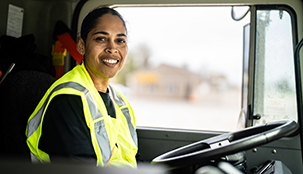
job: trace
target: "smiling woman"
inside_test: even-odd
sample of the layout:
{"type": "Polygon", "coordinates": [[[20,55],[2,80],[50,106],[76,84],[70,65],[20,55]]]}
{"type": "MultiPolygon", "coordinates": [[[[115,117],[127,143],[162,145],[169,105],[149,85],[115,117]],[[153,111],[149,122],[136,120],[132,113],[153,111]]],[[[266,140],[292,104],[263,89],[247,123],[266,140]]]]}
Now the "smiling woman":
{"type": "Polygon", "coordinates": [[[135,124],[135,118],[131,107],[126,98],[112,87],[109,84],[111,80],[122,68],[124,64],[128,50],[126,35],[126,28],[122,17],[114,9],[103,7],[94,10],[87,15],[82,25],[82,34],[77,43],[77,50],[85,56],[84,62],[77,66],[55,82],[49,89],[29,119],[27,135],[27,143],[32,153],[32,161],[38,160],[42,162],[48,162],[63,158],[85,161],[101,166],[136,167],[137,139],[135,124]]]}
{"type": "MultiPolygon", "coordinates": [[[[257,173],[266,168],[272,170],[280,169],[287,173],[303,173],[302,157],[303,121],[302,68],[303,0],[177,0],[1,0],[0,13],[0,32],[3,36],[16,31],[23,36],[14,42],[7,42],[7,36],[0,37],[0,70],[5,73],[12,63],[16,64],[0,85],[0,108],[1,156],[7,163],[0,162],[0,167],[9,163],[13,169],[20,169],[16,161],[6,161],[19,155],[19,149],[24,148],[24,155],[33,162],[58,163],[63,167],[66,160],[76,164],[92,164],[97,174],[104,171],[100,169],[114,169],[114,166],[136,168],[138,161],[151,164],[151,168],[164,163],[159,158],[173,160],[173,167],[162,173],[193,174],[202,171],[210,172],[209,167],[224,171],[223,173],[236,173],[222,168],[221,164],[230,164],[228,168],[239,169],[244,173],[257,173]],[[19,89],[25,74],[19,68],[23,67],[30,68],[23,57],[34,58],[28,51],[52,57],[50,50],[54,44],[53,60],[57,69],[64,67],[65,75],[48,86],[48,90],[40,97],[35,89],[34,94],[29,93],[35,86],[42,87],[42,79],[28,84],[26,90],[20,94],[6,89],[19,89]],[[6,86],[17,72],[22,78],[11,88],[6,86]],[[285,124],[292,125],[291,131],[285,134],[279,134],[286,130],[278,125],[285,124]],[[35,36],[37,42],[32,46],[33,39],[23,42],[27,34],[35,36]],[[65,42],[72,43],[65,52],[65,42]],[[20,110],[31,103],[33,107],[26,107],[26,112],[20,110]],[[105,8],[103,4],[108,4],[111,8],[105,8]],[[17,63],[15,55],[21,58],[17,63]],[[26,137],[23,136],[27,124],[26,137]],[[24,93],[30,98],[23,98],[24,93]]],[[[64,173],[91,173],[76,167],[75,172],[67,168],[64,173]]],[[[32,68],[50,72],[48,68],[33,63],[32,68]]],[[[51,171],[51,165],[40,166],[43,171],[51,171]]],[[[156,173],[138,170],[132,173],[156,173]]],[[[8,169],[3,173],[10,173],[15,170],[8,169]]],[[[35,170],[35,166],[29,166],[30,170],[35,170]]],[[[34,173],[29,171],[21,171],[25,173],[34,173]]],[[[138,163],[138,169],[143,166],[138,163]]]]}

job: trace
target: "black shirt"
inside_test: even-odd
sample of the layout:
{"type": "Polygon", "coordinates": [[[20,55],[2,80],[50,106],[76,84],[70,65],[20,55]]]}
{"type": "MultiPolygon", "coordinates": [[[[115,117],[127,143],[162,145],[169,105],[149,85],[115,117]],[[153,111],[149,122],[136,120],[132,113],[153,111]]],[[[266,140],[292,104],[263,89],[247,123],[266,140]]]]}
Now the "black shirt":
{"type": "MultiPolygon", "coordinates": [[[[67,158],[96,163],[97,158],[92,145],[91,141],[90,130],[86,124],[83,109],[82,101],[80,96],[72,95],[59,95],[54,97],[48,107],[44,117],[42,128],[42,133],[39,144],[39,149],[47,153],[50,157],[52,162],[57,159],[67,158]]],[[[107,109],[108,113],[111,117],[116,118],[115,108],[113,103],[108,92],[106,93],[99,92],[102,98],[107,109]]]]}

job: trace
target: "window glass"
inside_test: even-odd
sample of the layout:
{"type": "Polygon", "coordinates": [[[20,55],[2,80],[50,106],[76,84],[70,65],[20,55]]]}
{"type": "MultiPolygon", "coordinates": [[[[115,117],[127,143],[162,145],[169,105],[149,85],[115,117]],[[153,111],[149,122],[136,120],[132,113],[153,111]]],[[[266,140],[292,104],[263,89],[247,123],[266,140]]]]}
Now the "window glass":
{"type": "Polygon", "coordinates": [[[240,21],[234,21],[231,17],[231,7],[118,7],[117,9],[125,19],[128,30],[128,36],[129,52],[125,66],[112,83],[128,98],[135,114],[137,126],[202,130],[231,131],[237,129],[237,123],[241,107],[242,58],[243,54],[243,28],[248,24],[250,19],[249,15],[240,21]]]}
{"type": "Polygon", "coordinates": [[[297,120],[297,108],[296,99],[295,78],[294,71],[293,48],[294,50],[292,35],[291,18],[288,12],[283,10],[257,10],[256,55],[255,79],[254,104],[254,114],[260,114],[262,119],[254,121],[254,124],[262,124],[273,121],[287,119],[297,120]]]}

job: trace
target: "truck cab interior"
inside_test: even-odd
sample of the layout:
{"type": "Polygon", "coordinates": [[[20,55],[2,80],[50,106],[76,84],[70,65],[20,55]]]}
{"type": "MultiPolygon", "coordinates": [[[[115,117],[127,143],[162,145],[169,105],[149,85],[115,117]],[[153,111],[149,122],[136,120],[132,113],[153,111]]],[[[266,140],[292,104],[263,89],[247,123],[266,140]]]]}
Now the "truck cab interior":
{"type": "Polygon", "coordinates": [[[0,9],[0,130],[1,137],[0,171],[6,173],[105,173],[204,174],[271,173],[296,174],[303,173],[302,158],[303,119],[302,106],[302,68],[303,22],[303,1],[297,0],[187,0],[3,0],[0,9]],[[79,35],[82,21],[91,10],[104,5],[114,8],[122,15],[126,22],[129,48],[126,62],[121,72],[110,83],[127,97],[135,113],[140,157],[137,169],[117,168],[103,168],[65,161],[60,164],[31,164],[30,153],[26,143],[25,131],[28,119],[45,92],[52,83],[81,62],[81,57],[75,50],[75,44],[79,35]]]}

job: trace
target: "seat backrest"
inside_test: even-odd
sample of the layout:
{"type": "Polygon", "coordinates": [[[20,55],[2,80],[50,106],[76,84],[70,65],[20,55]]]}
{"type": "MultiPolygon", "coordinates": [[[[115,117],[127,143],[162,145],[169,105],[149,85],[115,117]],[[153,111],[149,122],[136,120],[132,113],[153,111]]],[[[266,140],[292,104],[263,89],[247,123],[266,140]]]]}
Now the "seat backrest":
{"type": "Polygon", "coordinates": [[[55,78],[47,73],[29,70],[21,71],[11,75],[0,85],[0,131],[1,139],[0,137],[1,145],[0,154],[0,158],[4,158],[21,159],[30,160],[30,153],[26,143],[26,139],[25,132],[28,118],[34,110],[46,91],[55,80],[55,78]]]}

